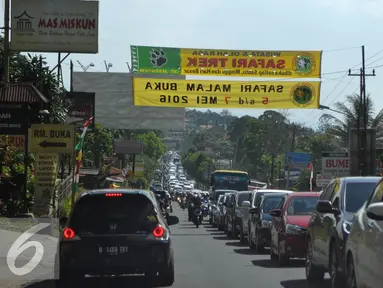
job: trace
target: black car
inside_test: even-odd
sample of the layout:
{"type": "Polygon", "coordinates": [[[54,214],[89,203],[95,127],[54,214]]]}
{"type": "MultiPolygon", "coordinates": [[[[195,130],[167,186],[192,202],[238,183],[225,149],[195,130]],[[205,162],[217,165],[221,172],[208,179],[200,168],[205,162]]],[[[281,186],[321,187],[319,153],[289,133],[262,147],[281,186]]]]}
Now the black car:
{"type": "Polygon", "coordinates": [[[314,284],[319,283],[323,281],[325,272],[329,272],[332,282],[332,287],[344,287],[345,271],[345,246],[351,227],[353,220],[353,215],[361,208],[372,192],[375,186],[382,177],[345,177],[332,180],[324,189],[309,222],[307,238],[306,275],[308,282],[314,284]]]}
{"type": "Polygon", "coordinates": [[[287,192],[257,192],[256,202],[256,207],[249,209],[249,216],[250,220],[249,227],[248,239],[250,248],[255,250],[258,252],[262,251],[266,246],[270,247],[271,237],[271,226],[272,216],[268,213],[274,209],[280,208],[285,198],[291,192],[285,191],[287,192]]]}
{"type": "Polygon", "coordinates": [[[166,220],[162,214],[153,192],[142,190],[114,190],[101,190],[84,192],[76,202],[69,218],[60,218],[60,225],[63,229],[59,238],[58,249],[56,256],[55,270],[61,283],[80,281],[86,275],[104,276],[115,275],[144,274],[153,285],[170,286],[174,283],[174,258],[171,243],[169,225],[177,224],[179,220],[174,216],[169,216],[166,220]]]}

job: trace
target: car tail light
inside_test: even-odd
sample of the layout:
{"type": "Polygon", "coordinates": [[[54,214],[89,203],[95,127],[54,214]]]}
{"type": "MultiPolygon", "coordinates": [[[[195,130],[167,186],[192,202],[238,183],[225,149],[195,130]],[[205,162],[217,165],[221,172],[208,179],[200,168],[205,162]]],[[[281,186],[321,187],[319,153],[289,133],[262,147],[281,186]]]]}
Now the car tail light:
{"type": "Polygon", "coordinates": [[[106,193],[105,196],[108,197],[121,197],[122,195],[122,193],[106,193]]]}
{"type": "Polygon", "coordinates": [[[156,238],[160,238],[163,237],[164,233],[165,235],[165,231],[164,228],[160,225],[159,225],[153,230],[153,234],[156,238]]]}
{"type": "Polygon", "coordinates": [[[74,238],[75,236],[75,232],[70,228],[65,228],[63,231],[63,235],[65,239],[70,240],[74,238]]]}

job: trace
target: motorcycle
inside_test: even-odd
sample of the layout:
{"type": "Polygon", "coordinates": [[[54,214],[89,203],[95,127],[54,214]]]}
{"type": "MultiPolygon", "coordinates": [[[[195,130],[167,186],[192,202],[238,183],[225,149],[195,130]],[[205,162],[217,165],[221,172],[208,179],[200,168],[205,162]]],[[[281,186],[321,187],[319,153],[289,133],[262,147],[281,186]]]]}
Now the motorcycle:
{"type": "Polygon", "coordinates": [[[194,209],[193,214],[194,217],[193,221],[197,228],[198,228],[201,223],[202,223],[203,217],[203,213],[201,208],[192,208],[194,209]]]}
{"type": "Polygon", "coordinates": [[[208,205],[205,203],[203,203],[201,208],[202,210],[203,217],[207,217],[209,212],[208,205]]]}

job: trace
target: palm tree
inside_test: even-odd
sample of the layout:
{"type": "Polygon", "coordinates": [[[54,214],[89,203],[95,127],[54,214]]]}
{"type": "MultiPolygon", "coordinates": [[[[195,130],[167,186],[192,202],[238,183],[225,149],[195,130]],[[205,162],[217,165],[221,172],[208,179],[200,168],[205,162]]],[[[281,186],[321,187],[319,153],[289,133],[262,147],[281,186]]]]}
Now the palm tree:
{"type": "MultiPolygon", "coordinates": [[[[358,124],[358,117],[359,119],[360,127],[363,128],[363,113],[362,113],[364,105],[360,100],[360,96],[357,94],[353,94],[346,97],[345,101],[334,103],[334,110],[338,111],[344,115],[342,120],[330,114],[323,114],[320,119],[320,122],[325,125],[328,129],[326,129],[328,134],[336,136],[344,147],[348,147],[349,143],[349,128],[357,128],[358,124]]],[[[377,143],[383,143],[383,108],[376,114],[374,110],[374,105],[370,95],[367,95],[366,101],[367,111],[367,127],[376,129],[376,139],[377,143]]]]}

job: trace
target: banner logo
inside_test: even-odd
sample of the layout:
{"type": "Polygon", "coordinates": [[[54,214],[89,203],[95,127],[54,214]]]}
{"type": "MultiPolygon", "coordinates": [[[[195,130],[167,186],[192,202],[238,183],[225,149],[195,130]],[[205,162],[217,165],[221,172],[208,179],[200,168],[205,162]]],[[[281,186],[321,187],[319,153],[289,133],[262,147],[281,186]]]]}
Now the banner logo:
{"type": "Polygon", "coordinates": [[[313,95],[315,95],[315,87],[309,83],[301,83],[294,86],[291,91],[291,98],[295,105],[296,105],[301,108],[304,107],[311,105],[314,99],[313,95]]]}

